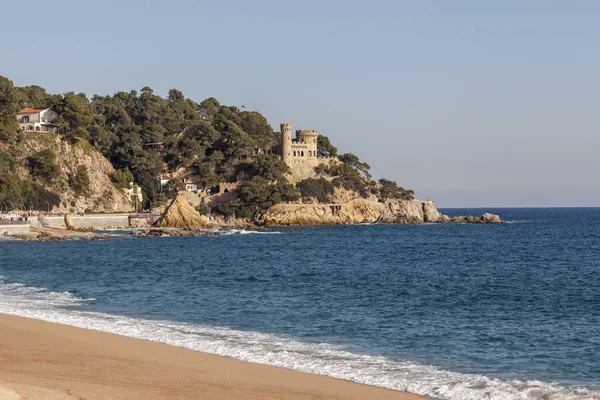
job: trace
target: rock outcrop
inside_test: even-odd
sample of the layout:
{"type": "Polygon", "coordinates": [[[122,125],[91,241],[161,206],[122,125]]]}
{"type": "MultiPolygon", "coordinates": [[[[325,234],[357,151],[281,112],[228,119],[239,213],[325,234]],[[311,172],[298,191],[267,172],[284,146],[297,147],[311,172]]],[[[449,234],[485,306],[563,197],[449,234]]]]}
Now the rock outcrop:
{"type": "Polygon", "coordinates": [[[264,214],[260,223],[268,226],[295,225],[323,225],[346,224],[369,222],[375,222],[381,214],[381,207],[375,207],[365,200],[356,199],[342,205],[334,204],[279,204],[273,207],[264,214]]]}
{"type": "Polygon", "coordinates": [[[433,200],[422,200],[423,212],[424,222],[444,222],[443,216],[437,209],[433,200]]]}
{"type": "Polygon", "coordinates": [[[395,199],[390,199],[382,203],[375,203],[383,205],[382,213],[376,222],[384,223],[405,224],[418,224],[424,222],[423,206],[421,201],[416,199],[411,200],[395,199]]]}
{"type": "Polygon", "coordinates": [[[450,218],[448,222],[452,223],[473,224],[491,224],[502,223],[502,221],[498,215],[490,214],[491,213],[486,213],[481,216],[483,217],[465,216],[458,216],[450,218]]]}
{"type": "Polygon", "coordinates": [[[502,222],[501,218],[497,215],[489,213],[484,213],[481,218],[482,223],[502,223],[502,222]]]}
{"type": "Polygon", "coordinates": [[[345,224],[378,223],[416,224],[424,222],[422,203],[418,200],[389,200],[383,203],[371,200],[359,198],[343,204],[279,204],[267,211],[260,222],[268,226],[289,225],[322,225],[345,224]]]}
{"type": "Polygon", "coordinates": [[[154,227],[167,228],[204,228],[210,227],[210,225],[207,217],[200,214],[181,196],[177,196],[166,209],[162,216],[153,224],[154,227]]]}
{"type": "Polygon", "coordinates": [[[64,222],[67,230],[71,230],[72,231],[76,230],[76,228],[70,215],[71,214],[65,214],[64,218],[64,222]]]}
{"type": "Polygon", "coordinates": [[[47,188],[61,197],[61,202],[59,206],[51,210],[56,213],[80,213],[90,209],[96,212],[129,212],[135,209],[122,191],[114,186],[108,176],[115,171],[110,162],[99,152],[92,148],[86,141],[86,145],[71,144],[56,134],[44,132],[28,132],[24,131],[19,134],[23,136],[21,147],[21,156],[17,173],[20,178],[27,178],[29,173],[26,167],[28,157],[42,150],[51,150],[56,156],[56,162],[60,169],[60,174],[47,188]],[[81,165],[86,167],[90,183],[85,195],[77,195],[69,185],[69,176],[73,176],[81,165]]]}
{"type": "Polygon", "coordinates": [[[457,217],[451,218],[440,213],[432,200],[416,200],[392,199],[381,202],[370,199],[357,198],[342,204],[279,204],[268,210],[258,222],[268,226],[295,226],[376,223],[403,224],[438,223],[497,223],[502,222],[498,216],[491,214],[485,214],[481,217],[457,217]]]}

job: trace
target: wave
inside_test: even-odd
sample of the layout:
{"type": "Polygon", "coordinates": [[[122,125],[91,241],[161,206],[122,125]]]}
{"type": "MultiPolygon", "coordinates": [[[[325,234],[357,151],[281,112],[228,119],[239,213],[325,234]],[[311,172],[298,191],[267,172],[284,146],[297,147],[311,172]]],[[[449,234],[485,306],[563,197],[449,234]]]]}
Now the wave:
{"type": "Polygon", "coordinates": [[[528,380],[501,380],[475,374],[457,373],[409,361],[374,355],[351,353],[340,346],[324,343],[310,343],[298,341],[292,337],[203,325],[142,319],[85,311],[82,306],[93,299],[85,299],[68,292],[53,292],[45,288],[37,288],[18,283],[6,283],[0,275],[0,313],[10,314],[153,341],[242,360],[281,367],[353,381],[365,384],[452,400],[522,400],[526,399],[581,400],[600,400],[600,392],[577,387],[567,388],[557,384],[528,380]]]}
{"type": "Polygon", "coordinates": [[[229,229],[223,234],[226,235],[234,235],[238,234],[242,235],[251,234],[259,234],[266,235],[281,234],[281,232],[277,231],[259,231],[240,229],[229,229]]]}

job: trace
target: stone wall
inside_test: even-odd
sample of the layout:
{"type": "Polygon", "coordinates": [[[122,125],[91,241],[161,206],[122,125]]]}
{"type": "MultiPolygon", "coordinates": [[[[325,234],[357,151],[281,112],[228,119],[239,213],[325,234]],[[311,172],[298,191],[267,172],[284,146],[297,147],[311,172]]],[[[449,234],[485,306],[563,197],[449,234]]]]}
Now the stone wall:
{"type": "MultiPolygon", "coordinates": [[[[129,214],[95,214],[83,216],[70,215],[76,228],[108,228],[129,227],[129,214]]],[[[48,227],[53,228],[66,229],[66,226],[64,222],[64,216],[43,216],[38,219],[38,216],[28,218],[32,226],[39,227],[48,227]]]]}
{"type": "Polygon", "coordinates": [[[290,179],[291,183],[296,183],[305,179],[312,178],[316,178],[317,176],[316,171],[315,173],[314,168],[321,164],[328,164],[331,162],[337,163],[338,162],[337,158],[333,157],[318,158],[314,157],[309,157],[305,158],[293,158],[290,163],[290,167],[292,171],[290,179]]]}
{"type": "Polygon", "coordinates": [[[30,224],[0,224],[0,235],[7,235],[28,234],[30,231],[30,224]]]}

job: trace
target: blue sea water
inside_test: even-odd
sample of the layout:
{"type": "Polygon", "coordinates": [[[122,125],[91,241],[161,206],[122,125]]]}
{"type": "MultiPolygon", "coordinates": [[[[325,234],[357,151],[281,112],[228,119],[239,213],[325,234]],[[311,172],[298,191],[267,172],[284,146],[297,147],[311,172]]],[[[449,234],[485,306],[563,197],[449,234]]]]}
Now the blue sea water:
{"type": "MultiPolygon", "coordinates": [[[[133,238],[126,233],[112,240],[45,243],[0,240],[0,312],[26,316],[157,341],[246,360],[291,368],[446,399],[600,399],[600,208],[568,209],[491,209],[509,222],[501,225],[371,225],[291,228],[273,228],[258,232],[232,231],[228,236],[133,238]]],[[[480,215],[484,210],[442,210],[449,215],[480,215]]]]}

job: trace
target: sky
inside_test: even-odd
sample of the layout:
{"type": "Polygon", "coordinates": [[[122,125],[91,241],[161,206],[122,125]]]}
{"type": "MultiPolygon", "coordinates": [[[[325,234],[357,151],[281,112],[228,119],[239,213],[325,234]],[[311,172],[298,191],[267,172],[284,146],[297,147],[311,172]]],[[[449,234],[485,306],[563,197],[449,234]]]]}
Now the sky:
{"type": "Polygon", "coordinates": [[[418,199],[433,198],[438,207],[473,207],[600,206],[600,129],[600,1],[507,0],[499,1],[308,0],[150,1],[107,0],[100,2],[28,0],[26,12],[20,2],[3,2],[0,30],[0,74],[9,77],[17,86],[40,85],[52,93],[77,92],[103,95],[149,87],[163,97],[173,87],[197,101],[215,96],[221,103],[260,111],[277,131],[281,122],[293,123],[294,129],[317,129],[343,152],[352,152],[371,165],[373,176],[397,180],[401,186],[414,190],[418,199]]]}

